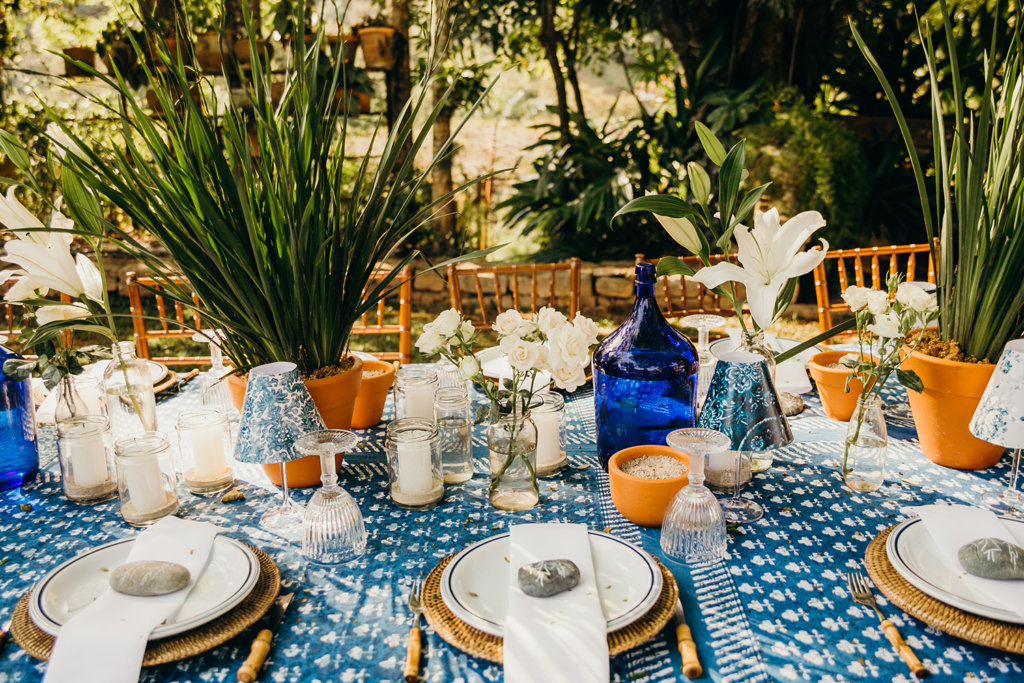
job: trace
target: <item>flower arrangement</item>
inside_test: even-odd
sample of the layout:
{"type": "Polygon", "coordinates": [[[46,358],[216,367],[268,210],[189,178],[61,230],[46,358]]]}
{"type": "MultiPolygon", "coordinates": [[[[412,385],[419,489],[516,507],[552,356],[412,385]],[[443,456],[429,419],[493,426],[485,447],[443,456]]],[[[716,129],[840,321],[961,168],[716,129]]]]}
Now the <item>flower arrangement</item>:
{"type": "MultiPolygon", "coordinates": [[[[847,378],[845,392],[849,392],[851,379],[856,378],[862,382],[861,394],[847,433],[841,476],[846,480],[852,469],[848,466],[851,450],[857,448],[862,439],[861,433],[867,410],[876,405],[879,396],[888,379],[895,372],[899,382],[908,389],[918,392],[922,390],[921,380],[914,372],[900,367],[909,354],[901,351],[907,334],[914,328],[924,328],[939,316],[936,296],[910,283],[901,282],[901,275],[893,275],[887,282],[887,291],[851,286],[841,295],[855,315],[859,352],[841,358],[840,363],[853,371],[847,378]],[[872,357],[872,345],[877,355],[872,357]]],[[[924,335],[919,335],[911,345],[912,351],[924,335]]]]}
{"type": "MultiPolygon", "coordinates": [[[[486,414],[492,425],[505,416],[511,416],[510,431],[513,437],[520,431],[527,412],[535,404],[534,397],[550,387],[548,382],[537,384],[542,370],[550,374],[550,384],[564,391],[573,392],[586,381],[585,368],[590,359],[591,347],[598,342],[598,325],[578,312],[571,323],[563,313],[544,306],[530,319],[526,319],[516,310],[507,310],[497,316],[491,328],[498,334],[499,346],[512,370],[512,376],[499,383],[483,375],[473,347],[478,335],[472,322],[463,318],[460,312],[453,308],[443,312],[432,322],[427,324],[416,343],[417,349],[428,355],[438,354],[459,367],[461,376],[478,384],[489,399],[490,404],[486,414]]],[[[495,490],[507,470],[521,454],[509,447],[497,469],[492,468],[490,491],[495,490]]],[[[535,492],[537,487],[533,466],[525,456],[523,460],[529,470],[535,492]]]]}

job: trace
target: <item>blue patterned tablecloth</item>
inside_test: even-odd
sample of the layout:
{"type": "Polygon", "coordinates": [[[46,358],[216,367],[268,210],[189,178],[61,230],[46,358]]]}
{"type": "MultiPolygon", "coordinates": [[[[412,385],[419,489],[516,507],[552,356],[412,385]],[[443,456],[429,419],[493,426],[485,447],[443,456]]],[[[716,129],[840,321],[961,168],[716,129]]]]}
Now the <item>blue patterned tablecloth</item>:
{"type": "MultiPolygon", "coordinates": [[[[486,501],[484,429],[474,431],[477,476],[465,485],[448,487],[442,506],[427,512],[409,512],[394,507],[387,497],[382,428],[360,432],[360,451],[347,457],[340,481],[355,496],[365,516],[370,541],[360,561],[324,573],[307,564],[293,541],[260,530],[257,520],[275,498],[273,489],[240,481],[244,503],[206,503],[190,513],[268,551],[281,569],[285,589],[297,593],[259,680],[281,683],[399,683],[411,618],[405,606],[409,585],[446,555],[519,522],[558,521],[585,523],[637,542],[668,565],[679,581],[683,600],[709,681],[913,681],[883,635],[874,613],[850,602],[845,589],[845,572],[863,569],[864,549],[876,533],[901,520],[900,506],[944,501],[974,504],[983,490],[1003,483],[1009,459],[986,473],[962,472],[937,467],[922,457],[912,425],[890,424],[888,485],[876,494],[853,494],[842,488],[839,472],[845,426],[825,418],[814,395],[803,396],[808,409],[790,422],[797,442],[776,454],[774,468],[756,476],[747,493],[766,507],[764,519],[733,531],[727,561],[695,571],[662,555],[658,530],[638,528],[621,517],[611,503],[606,476],[596,464],[593,429],[593,396],[586,387],[569,399],[569,467],[542,483],[542,505],[524,514],[495,511],[486,501]]],[[[67,504],[52,464],[34,484],[0,495],[0,623],[6,622],[19,598],[53,567],[91,546],[138,533],[120,520],[115,501],[87,508],[67,504]]],[[[1024,675],[1024,659],[951,638],[912,619],[881,599],[879,603],[933,674],[963,681],[992,681],[1024,675]]],[[[256,633],[256,627],[210,652],[173,664],[143,669],[141,681],[185,683],[233,681],[256,633]]],[[[612,681],[683,681],[671,626],[650,642],[612,660],[612,681]]],[[[423,681],[471,683],[502,680],[501,667],[461,653],[427,629],[421,673],[423,681]]],[[[0,683],[39,681],[45,668],[12,642],[0,657],[0,683]]],[[[158,404],[158,420],[167,429],[176,414],[198,400],[198,381],[158,404]]],[[[53,460],[53,435],[42,429],[42,460],[53,460]]],[[[901,400],[902,388],[886,389],[887,401],[901,400]]],[[[265,483],[255,469],[240,474],[265,483]]]]}

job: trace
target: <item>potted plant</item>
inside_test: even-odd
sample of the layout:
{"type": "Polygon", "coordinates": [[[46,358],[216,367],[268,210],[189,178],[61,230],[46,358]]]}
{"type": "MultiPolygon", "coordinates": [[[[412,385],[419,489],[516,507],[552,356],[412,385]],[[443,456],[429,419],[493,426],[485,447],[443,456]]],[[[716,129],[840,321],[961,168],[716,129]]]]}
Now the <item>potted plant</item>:
{"type": "Polygon", "coordinates": [[[393,68],[397,59],[396,38],[396,29],[390,26],[384,18],[379,16],[368,17],[352,28],[358,37],[366,67],[370,69],[389,70],[393,68]]]}
{"type": "MultiPolygon", "coordinates": [[[[84,221],[101,222],[87,206],[104,200],[120,208],[137,228],[145,228],[161,243],[200,301],[206,322],[224,331],[223,347],[237,370],[228,381],[236,399],[243,395],[247,369],[274,361],[296,363],[328,428],[349,428],[361,381],[362,363],[347,351],[353,323],[401,284],[397,275],[419,255],[412,249],[379,282],[370,282],[383,261],[395,254],[409,236],[457,193],[483,179],[478,179],[416,210],[410,198],[426,183],[437,160],[450,152],[453,135],[421,172],[411,163],[445,99],[425,108],[426,88],[409,105],[425,116],[409,117],[391,130],[381,156],[365,158],[355,179],[344,176],[347,117],[335,104],[331,87],[342,81],[342,62],[336,63],[327,87],[321,82],[317,56],[297,42],[298,59],[284,76],[286,87],[280,104],[272,103],[271,82],[258,60],[254,61],[249,91],[255,113],[244,112],[229,100],[223,113],[210,112],[185,97],[177,107],[167,96],[160,99],[164,121],[152,121],[130,100],[120,123],[137,138],[140,154],[103,156],[78,139],[84,153],[68,156],[65,164],[81,181],[79,191],[64,196],[84,221]],[[247,132],[252,124],[258,129],[254,139],[247,132]]],[[[112,234],[153,271],[167,297],[191,307],[191,295],[166,276],[172,269],[117,226],[104,223],[101,228],[112,234]]],[[[156,89],[168,96],[189,86],[188,74],[181,65],[164,60],[164,71],[149,73],[156,89]]],[[[316,484],[319,464],[313,459],[310,478],[297,477],[301,466],[289,465],[289,483],[316,484]]],[[[490,253],[486,250],[440,263],[429,270],[490,253]]],[[[109,78],[106,83],[120,93],[124,86],[109,78]]],[[[249,23],[251,49],[255,49],[254,31],[249,23]]]]}
{"type": "Polygon", "coordinates": [[[1021,162],[1024,140],[1019,132],[1024,124],[1024,83],[1021,79],[1024,55],[1019,33],[1011,40],[1001,64],[996,62],[996,32],[985,62],[984,92],[966,92],[960,78],[953,30],[945,0],[940,0],[949,64],[948,74],[953,86],[954,145],[947,147],[946,124],[938,87],[939,75],[931,33],[919,32],[930,75],[935,153],[935,206],[930,206],[924,172],[903,113],[881,69],[851,21],[854,37],[892,105],[914,169],[930,244],[938,232],[939,244],[933,248],[938,274],[939,329],[908,334],[908,342],[921,344],[917,349],[903,348],[910,357],[903,366],[915,372],[923,384],[923,392],[908,394],[923,453],[936,464],[959,469],[984,469],[998,462],[1004,448],[976,439],[967,428],[994,369],[993,363],[1007,342],[1024,334],[1022,273],[1024,269],[1024,233],[1020,176],[1024,169],[1021,162]],[[967,109],[968,97],[980,103],[977,111],[967,109]],[[992,90],[999,73],[1000,92],[992,90]],[[933,216],[938,217],[938,231],[933,224],[933,216]]]}

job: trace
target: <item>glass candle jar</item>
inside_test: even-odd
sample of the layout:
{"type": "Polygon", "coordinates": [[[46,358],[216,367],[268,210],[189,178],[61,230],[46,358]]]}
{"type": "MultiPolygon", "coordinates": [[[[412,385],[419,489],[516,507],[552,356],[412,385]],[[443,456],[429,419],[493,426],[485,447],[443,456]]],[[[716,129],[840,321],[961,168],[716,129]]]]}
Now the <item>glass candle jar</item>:
{"type": "Polygon", "coordinates": [[[473,474],[472,445],[472,416],[470,402],[464,386],[460,382],[459,386],[439,388],[436,393],[434,405],[435,421],[441,443],[443,478],[445,483],[459,483],[469,480],[473,474]]]}
{"type": "Polygon", "coordinates": [[[709,455],[705,469],[705,485],[710,489],[718,493],[731,493],[735,491],[737,479],[737,458],[739,458],[739,483],[741,488],[749,482],[752,474],[751,452],[747,451],[724,450],[709,455]]]}
{"type": "Polygon", "coordinates": [[[438,380],[438,388],[465,387],[465,381],[462,377],[459,367],[446,358],[441,357],[434,365],[438,380]]]}
{"type": "Polygon", "coordinates": [[[392,421],[386,429],[390,497],[398,507],[411,510],[424,510],[437,506],[444,493],[440,437],[432,419],[405,418],[392,421]]]}
{"type": "Polygon", "coordinates": [[[187,489],[192,493],[200,495],[216,493],[230,488],[234,480],[231,459],[231,433],[228,418],[224,411],[217,407],[209,406],[184,412],[179,415],[176,427],[183,478],[187,489]]]}
{"type": "Polygon", "coordinates": [[[408,365],[399,367],[395,376],[395,409],[396,419],[409,418],[417,418],[430,421],[434,421],[434,396],[439,383],[435,366],[426,366],[408,365]]]}
{"type": "Polygon", "coordinates": [[[115,441],[130,435],[156,430],[155,397],[151,375],[146,362],[136,357],[135,343],[131,342],[120,342],[112,345],[113,358],[104,370],[103,384],[106,401],[107,415],[110,419],[115,441]]]}
{"type": "Polygon", "coordinates": [[[115,441],[115,458],[118,490],[121,503],[121,515],[125,521],[133,526],[148,526],[177,511],[179,504],[176,488],[176,480],[171,464],[170,441],[164,433],[151,431],[122,438],[115,441]]]}
{"type": "Polygon", "coordinates": [[[559,471],[566,462],[566,416],[563,397],[554,391],[533,397],[542,401],[540,405],[533,405],[530,409],[530,415],[537,429],[536,467],[538,477],[549,476],[559,471]]]}
{"type": "Polygon", "coordinates": [[[117,478],[114,464],[112,432],[108,418],[100,415],[82,415],[59,421],[57,425],[59,463],[64,494],[71,503],[90,504],[107,500],[117,495],[117,478]]]}

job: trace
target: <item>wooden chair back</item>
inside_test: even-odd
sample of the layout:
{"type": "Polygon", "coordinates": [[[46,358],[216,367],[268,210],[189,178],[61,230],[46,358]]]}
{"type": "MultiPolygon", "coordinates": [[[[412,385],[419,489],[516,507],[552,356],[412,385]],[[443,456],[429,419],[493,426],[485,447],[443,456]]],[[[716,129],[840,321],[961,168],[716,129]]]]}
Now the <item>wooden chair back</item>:
{"type": "MultiPolygon", "coordinates": [[[[411,315],[413,270],[411,266],[405,266],[390,286],[400,283],[397,294],[399,300],[398,305],[397,322],[385,322],[387,310],[386,298],[379,300],[372,320],[370,310],[363,314],[362,319],[353,326],[351,335],[371,335],[398,334],[398,352],[380,352],[374,351],[373,355],[382,360],[398,360],[403,364],[411,364],[412,354],[412,326],[411,315]]],[[[369,284],[370,288],[377,285],[391,270],[382,269],[375,273],[369,284]]]]}
{"type": "MultiPolygon", "coordinates": [[[[689,276],[661,276],[660,281],[662,291],[661,308],[666,317],[681,317],[697,314],[710,314],[719,315],[727,318],[735,314],[728,300],[710,290],[700,283],[692,282],[689,276]]],[[[697,256],[687,256],[680,260],[695,270],[699,270],[703,265],[697,256]]],[[[728,258],[735,263],[736,259],[735,255],[719,255],[710,255],[711,265],[724,261],[728,258]]],[[[636,264],[645,263],[657,264],[660,259],[645,259],[644,254],[636,254],[635,260],[636,264]]],[[[745,305],[743,310],[749,310],[745,305]]]]}
{"type": "MultiPolygon", "coordinates": [[[[834,326],[832,315],[837,312],[851,311],[849,307],[840,299],[833,304],[833,297],[838,297],[851,285],[884,290],[888,277],[903,272],[906,281],[914,281],[918,273],[916,266],[917,254],[928,253],[927,282],[935,283],[935,266],[928,244],[899,245],[833,250],[826,253],[825,260],[813,270],[820,328],[823,333],[834,326]],[[830,291],[826,278],[827,264],[835,260],[839,287],[834,291],[830,291]],[[867,273],[871,273],[868,285],[867,273]],[[884,262],[886,271],[881,270],[884,262]]],[[[832,338],[825,343],[833,343],[832,338]]]]}
{"type": "MultiPolygon", "coordinates": [[[[151,356],[150,340],[174,338],[183,338],[190,339],[195,333],[192,329],[184,327],[187,315],[191,319],[190,324],[195,329],[202,329],[198,298],[193,292],[192,299],[195,306],[190,308],[175,300],[170,316],[164,296],[159,293],[161,283],[152,278],[140,276],[133,272],[128,272],[126,279],[129,297],[130,309],[138,357],[169,365],[195,365],[210,364],[211,356],[151,356]],[[141,292],[143,286],[156,290],[154,296],[157,312],[156,316],[146,314],[143,306],[141,292]],[[178,325],[168,321],[172,319],[177,320],[178,325]],[[160,321],[154,321],[153,317],[160,317],[160,321]]],[[[189,283],[182,277],[172,277],[168,279],[175,284],[187,288],[189,283]]]]}
{"type": "Polygon", "coordinates": [[[581,273],[581,260],[575,257],[564,263],[505,265],[476,267],[471,265],[448,265],[447,274],[451,306],[473,322],[476,329],[489,329],[493,321],[488,314],[488,300],[493,301],[493,318],[507,310],[517,310],[526,318],[531,318],[544,306],[556,308],[558,298],[569,298],[567,317],[571,320],[580,309],[581,273]],[[463,302],[463,295],[460,278],[472,278],[473,286],[470,298],[475,294],[478,313],[476,317],[465,312],[463,302]],[[523,287],[520,282],[521,276],[529,276],[529,311],[524,311],[523,287]],[[559,272],[568,272],[568,293],[557,284],[559,272]],[[510,280],[512,306],[506,306],[504,298],[510,280]],[[547,293],[541,291],[540,277],[541,273],[548,273],[548,282],[543,287],[547,293]],[[490,290],[485,286],[488,281],[490,290]]]}

